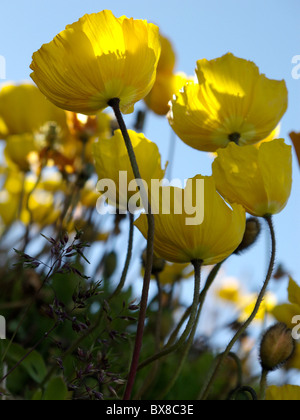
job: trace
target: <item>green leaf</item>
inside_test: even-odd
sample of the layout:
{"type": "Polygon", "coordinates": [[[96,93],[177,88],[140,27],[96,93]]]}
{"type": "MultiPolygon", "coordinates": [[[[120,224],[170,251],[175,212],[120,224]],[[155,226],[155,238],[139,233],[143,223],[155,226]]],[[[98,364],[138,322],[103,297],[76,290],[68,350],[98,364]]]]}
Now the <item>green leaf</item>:
{"type": "MultiPolygon", "coordinates": [[[[30,377],[37,383],[41,383],[47,374],[47,369],[44,361],[41,355],[37,351],[33,351],[21,364],[19,367],[25,370],[30,377]]],[[[25,349],[18,344],[12,343],[10,347],[9,351],[7,355],[7,359],[14,364],[18,363],[28,352],[29,350],[25,349]]]]}
{"type": "Polygon", "coordinates": [[[64,381],[61,377],[53,377],[49,382],[46,387],[45,392],[43,398],[43,400],[48,401],[63,401],[67,399],[68,395],[68,390],[67,386],[64,381]]]}
{"type": "Polygon", "coordinates": [[[30,400],[35,401],[41,401],[42,399],[43,393],[44,392],[40,389],[36,391],[32,397],[32,399],[30,400]]]}

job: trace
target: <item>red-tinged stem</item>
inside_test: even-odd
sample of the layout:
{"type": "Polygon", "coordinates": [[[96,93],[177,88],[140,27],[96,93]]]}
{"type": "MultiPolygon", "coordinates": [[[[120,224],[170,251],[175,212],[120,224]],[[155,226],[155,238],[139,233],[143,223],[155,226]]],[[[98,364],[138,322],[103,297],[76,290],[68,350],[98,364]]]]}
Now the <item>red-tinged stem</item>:
{"type": "MultiPolygon", "coordinates": [[[[151,206],[149,202],[147,193],[142,183],[140,189],[141,199],[146,211],[147,209],[148,229],[147,252],[145,270],[139,315],[135,344],[131,365],[126,388],[123,399],[126,400],[130,400],[137,372],[142,345],[148,300],[149,289],[152,271],[153,259],[154,232],[155,226],[154,217],[151,210],[151,206]]],[[[113,98],[107,104],[112,107],[124,139],[135,178],[136,179],[141,179],[140,173],[131,140],[120,109],[120,102],[119,98],[113,98]]]]}

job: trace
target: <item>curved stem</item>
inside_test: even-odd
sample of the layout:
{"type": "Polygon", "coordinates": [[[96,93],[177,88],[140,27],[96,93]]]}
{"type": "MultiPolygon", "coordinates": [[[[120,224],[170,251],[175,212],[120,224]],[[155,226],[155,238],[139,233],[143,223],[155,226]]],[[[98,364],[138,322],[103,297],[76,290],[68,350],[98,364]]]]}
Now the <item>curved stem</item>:
{"type": "Polygon", "coordinates": [[[193,303],[191,308],[190,317],[186,327],[182,335],[174,345],[166,347],[160,352],[150,357],[143,362],[138,366],[138,370],[139,370],[151,363],[179,349],[184,343],[188,337],[194,325],[197,315],[197,310],[199,302],[200,286],[201,277],[200,274],[202,262],[201,260],[196,260],[192,262],[195,268],[195,275],[194,294],[193,303]]]}
{"type": "Polygon", "coordinates": [[[41,180],[42,176],[42,167],[41,169],[34,185],[32,189],[27,195],[25,203],[25,208],[29,214],[29,220],[25,230],[24,241],[22,251],[25,253],[29,240],[30,229],[31,229],[33,222],[32,212],[31,212],[29,204],[31,197],[36,190],[41,180]]]}
{"type": "Polygon", "coordinates": [[[129,267],[132,255],[133,242],[134,224],[134,215],[130,213],[129,214],[130,221],[129,232],[129,237],[128,244],[127,255],[124,266],[120,281],[118,285],[111,295],[109,296],[108,301],[108,302],[113,298],[119,294],[123,288],[125,283],[129,267]]]}
{"type": "Polygon", "coordinates": [[[263,369],[262,372],[260,383],[259,400],[265,400],[266,395],[267,381],[267,377],[269,372],[267,370],[263,369]]]}
{"type": "Polygon", "coordinates": [[[160,349],[161,333],[161,324],[163,311],[162,298],[162,290],[160,282],[159,274],[155,274],[155,278],[157,286],[157,293],[158,307],[156,323],[155,330],[155,350],[157,353],[160,349]]]}
{"type": "MultiPolygon", "coordinates": [[[[154,352],[160,352],[161,330],[162,312],[163,308],[162,303],[162,290],[160,282],[159,274],[157,272],[155,276],[157,287],[157,294],[156,298],[158,302],[158,308],[156,321],[155,332],[155,341],[154,352]]],[[[143,385],[139,391],[138,391],[134,397],[134,400],[139,400],[145,393],[149,388],[155,379],[158,372],[159,372],[159,368],[160,364],[158,359],[153,366],[148,376],[145,380],[143,385]]]]}
{"type": "Polygon", "coordinates": [[[247,386],[242,386],[238,388],[231,394],[230,400],[235,400],[239,393],[249,393],[253,401],[259,400],[258,399],[256,393],[251,387],[247,386]]]}
{"type": "MultiPolygon", "coordinates": [[[[207,294],[221,267],[225,260],[214,266],[208,276],[204,287],[199,297],[199,302],[201,305],[201,311],[207,294]]],[[[191,306],[186,309],[186,310],[176,328],[171,335],[168,341],[166,346],[169,346],[173,344],[182,326],[188,317],[189,317],[191,310],[191,306]]]]}
{"type": "MultiPolygon", "coordinates": [[[[152,271],[153,259],[154,237],[155,224],[154,217],[151,210],[151,206],[149,202],[147,193],[142,183],[140,190],[141,199],[144,207],[147,213],[148,225],[147,252],[142,294],[141,298],[139,315],[136,338],[128,380],[123,400],[128,400],[130,399],[137,371],[142,344],[148,300],[149,289],[152,271]]],[[[120,98],[113,98],[107,104],[112,107],[124,139],[135,178],[137,179],[141,179],[139,168],[136,159],[134,151],[120,108],[120,98]]]]}
{"type": "Polygon", "coordinates": [[[184,350],[174,374],[172,379],[165,389],[163,391],[158,399],[162,399],[168,394],[175,384],[180,374],[185,362],[188,355],[193,344],[197,328],[203,305],[201,303],[198,309],[196,318],[192,330],[185,346],[184,350]]]}
{"type": "Polygon", "coordinates": [[[270,232],[272,243],[272,248],[270,261],[266,278],[262,288],[255,305],[254,309],[252,313],[245,323],[242,325],[226,348],[225,352],[220,355],[207,384],[200,394],[199,399],[206,400],[208,397],[210,389],[216,378],[220,368],[235,344],[244,333],[256,316],[258,312],[266,291],[274,269],[275,260],[276,252],[276,241],[272,218],[269,214],[264,218],[267,222],[270,232]]]}

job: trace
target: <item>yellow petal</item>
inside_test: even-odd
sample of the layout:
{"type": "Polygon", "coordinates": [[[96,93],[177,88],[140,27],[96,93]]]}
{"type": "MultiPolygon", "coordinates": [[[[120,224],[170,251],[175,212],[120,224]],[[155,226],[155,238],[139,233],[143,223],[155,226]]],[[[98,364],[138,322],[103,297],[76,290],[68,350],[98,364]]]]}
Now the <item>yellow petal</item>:
{"type": "MultiPolygon", "coordinates": [[[[105,194],[109,199],[111,204],[119,206],[123,209],[127,209],[128,205],[128,200],[137,193],[137,189],[134,191],[128,191],[128,184],[135,180],[128,154],[122,134],[120,130],[116,130],[113,137],[108,139],[102,138],[93,145],[93,151],[96,169],[99,180],[108,179],[113,181],[116,187],[116,196],[109,196],[109,191],[105,194]],[[120,180],[121,172],[125,172],[127,179],[123,189],[120,180]]],[[[147,183],[149,190],[151,190],[151,179],[162,180],[165,172],[161,167],[161,158],[157,145],[149,140],[141,133],[137,133],[132,130],[128,130],[129,135],[133,146],[137,162],[140,169],[141,178],[147,183]]]]}
{"type": "Polygon", "coordinates": [[[233,143],[229,144],[227,148],[218,150],[218,156],[213,163],[213,174],[216,180],[217,189],[229,202],[242,204],[248,213],[261,217],[266,215],[279,213],[286,205],[291,191],[292,177],[291,147],[285,144],[283,139],[278,139],[271,142],[262,143],[258,149],[254,146],[239,147],[233,143]]]}
{"type": "Polygon", "coordinates": [[[253,144],[265,138],[275,129],[287,108],[287,89],[284,81],[271,80],[260,74],[256,65],[252,62],[236,57],[229,53],[217,59],[209,61],[205,59],[197,61],[197,68],[198,84],[191,84],[186,86],[183,93],[177,95],[177,98],[172,101],[172,109],[169,115],[169,122],[176,133],[185,143],[199,150],[214,152],[220,147],[226,147],[232,138],[237,138],[240,145],[253,144]]]}
{"type": "Polygon", "coordinates": [[[166,115],[170,110],[170,102],[174,94],[178,91],[184,86],[187,81],[187,76],[182,73],[174,74],[158,73],[156,80],[149,94],[144,98],[145,102],[149,109],[159,115],[166,115]]]}
{"type": "Polygon", "coordinates": [[[292,329],[296,326],[292,322],[293,317],[300,314],[300,306],[296,304],[282,304],[275,306],[275,307],[271,312],[276,319],[280,322],[282,322],[286,324],[288,328],[292,329]]]}
{"type": "Polygon", "coordinates": [[[288,295],[290,303],[298,305],[300,309],[300,288],[298,284],[290,277],[289,282],[288,291],[288,295]]]}
{"type": "Polygon", "coordinates": [[[4,152],[6,160],[11,163],[15,165],[24,172],[28,171],[30,166],[29,161],[29,157],[30,153],[37,150],[37,146],[33,135],[29,134],[24,134],[22,135],[14,135],[7,138],[6,142],[6,146],[4,152]]]}
{"type": "MultiPolygon", "coordinates": [[[[165,194],[170,196],[171,205],[169,210],[163,199],[152,208],[159,208],[159,213],[154,215],[155,221],[155,230],[154,249],[156,254],[160,257],[168,261],[178,263],[186,263],[198,259],[202,260],[205,265],[209,265],[217,263],[228,257],[237,247],[241,242],[245,229],[245,213],[241,206],[235,205],[230,209],[216,191],[214,181],[212,177],[203,177],[199,175],[188,182],[186,188],[182,190],[176,187],[161,187],[161,197],[165,194]],[[204,180],[204,218],[203,223],[192,225],[187,224],[187,218],[192,216],[186,212],[186,208],[181,204],[188,202],[185,200],[196,202],[196,180],[204,180]]],[[[143,214],[135,223],[144,236],[147,237],[147,216],[143,214]]]]}
{"type": "Polygon", "coordinates": [[[157,65],[160,53],[160,46],[158,28],[154,25],[141,20],[128,19],[124,16],[117,19],[111,11],[105,10],[99,13],[83,16],[79,21],[69,25],[48,44],[43,45],[39,51],[34,53],[31,68],[34,72],[30,75],[43,93],[54,103],[61,108],[83,114],[94,114],[107,107],[110,99],[119,98],[121,111],[125,113],[132,111],[134,103],[145,97],[152,87],[155,80],[157,65]]]}
{"type": "Polygon", "coordinates": [[[300,399],[300,388],[299,386],[291,385],[285,385],[280,387],[276,386],[271,386],[267,388],[266,395],[266,400],[269,401],[299,401],[300,399]]]}
{"type": "Polygon", "coordinates": [[[44,97],[36,86],[28,83],[18,85],[12,84],[7,84],[3,85],[0,91],[0,136],[5,137],[12,135],[30,133],[36,131],[46,123],[52,121],[56,122],[63,130],[67,130],[66,123],[66,116],[65,112],[55,106],[44,97]],[[5,130],[1,129],[1,118],[5,126],[5,130]]]}

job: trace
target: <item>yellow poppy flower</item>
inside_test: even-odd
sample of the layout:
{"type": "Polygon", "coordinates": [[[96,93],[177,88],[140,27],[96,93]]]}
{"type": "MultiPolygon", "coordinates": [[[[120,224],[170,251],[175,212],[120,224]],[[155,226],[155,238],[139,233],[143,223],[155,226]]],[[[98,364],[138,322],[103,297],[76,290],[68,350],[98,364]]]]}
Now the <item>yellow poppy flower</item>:
{"type": "Polygon", "coordinates": [[[253,145],[259,148],[262,143],[269,142],[274,140],[280,138],[280,123],[266,138],[262,140],[257,143],[256,143],[253,145]]]}
{"type": "Polygon", "coordinates": [[[257,66],[252,62],[236,57],[230,53],[211,61],[204,59],[198,61],[196,71],[199,83],[191,82],[186,84],[183,92],[178,93],[176,98],[172,102],[171,112],[169,114],[169,121],[176,134],[188,145],[199,150],[213,152],[222,147],[226,147],[231,140],[242,145],[255,143],[267,137],[278,124],[287,109],[287,90],[285,82],[268,79],[265,75],[259,73],[257,66]]]}
{"type": "Polygon", "coordinates": [[[146,96],[155,81],[156,69],[161,49],[159,40],[158,27],[146,21],[130,19],[124,16],[116,18],[111,11],[105,10],[99,13],[83,16],[79,21],[69,25],[49,43],[42,46],[40,50],[33,54],[33,60],[30,67],[34,72],[30,75],[42,92],[55,104],[64,109],[84,114],[94,114],[108,106],[108,102],[114,98],[120,98],[120,108],[123,113],[131,113],[135,103],[146,96]]]}
{"type": "MultiPolygon", "coordinates": [[[[268,313],[269,315],[276,305],[277,301],[275,294],[271,292],[267,292],[264,297],[264,299],[255,317],[255,321],[263,321],[268,313]]],[[[240,301],[242,311],[241,312],[239,319],[240,322],[245,322],[253,312],[255,306],[257,301],[257,294],[251,295],[245,295],[241,302],[240,301]]]]}
{"type": "Polygon", "coordinates": [[[97,201],[99,198],[99,192],[97,192],[96,186],[92,180],[88,180],[85,184],[83,188],[81,189],[80,194],[80,202],[83,206],[87,207],[91,207],[95,208],[97,203],[97,201]]]}
{"type": "Polygon", "coordinates": [[[111,131],[112,116],[109,114],[104,112],[100,112],[96,115],[89,116],[82,114],[78,114],[73,112],[67,111],[67,122],[71,135],[80,140],[86,142],[89,138],[97,136],[104,137],[110,135],[111,131]]]}
{"type": "Polygon", "coordinates": [[[27,172],[30,167],[29,157],[32,152],[37,152],[37,147],[36,142],[32,134],[24,134],[22,135],[17,135],[9,136],[6,141],[6,146],[4,150],[5,157],[8,163],[12,163],[18,167],[21,171],[27,172]]]}
{"type": "MultiPolygon", "coordinates": [[[[96,170],[100,182],[104,181],[104,185],[109,188],[104,194],[108,199],[109,203],[122,209],[127,211],[129,199],[136,197],[137,191],[137,186],[125,144],[122,135],[121,130],[116,130],[113,137],[108,139],[102,138],[94,144],[93,150],[96,170]],[[110,189],[105,183],[107,179],[114,188],[110,189]]],[[[149,140],[141,133],[137,133],[132,130],[128,130],[140,170],[141,177],[146,183],[150,192],[151,188],[151,179],[162,180],[165,172],[161,167],[161,157],[157,145],[149,140]]]]}
{"type": "MultiPolygon", "coordinates": [[[[257,300],[257,295],[253,293],[249,293],[242,290],[241,285],[235,278],[228,278],[216,291],[218,297],[234,305],[240,314],[238,318],[241,323],[245,322],[249,317],[252,313],[257,300]]],[[[266,314],[270,313],[274,308],[277,302],[276,296],[271,292],[267,292],[263,301],[255,318],[255,321],[261,321],[265,319],[266,314]]]]}
{"type": "MultiPolygon", "coordinates": [[[[185,190],[175,187],[161,187],[160,201],[154,201],[152,196],[151,200],[152,210],[159,209],[158,214],[154,214],[155,224],[154,250],[156,255],[168,261],[178,263],[186,263],[197,259],[202,260],[204,265],[211,265],[222,261],[234,252],[242,240],[245,230],[246,219],[244,210],[241,206],[233,204],[231,210],[217,192],[213,177],[204,177],[200,175],[188,181],[185,190]],[[196,181],[204,181],[204,195],[199,199],[197,191],[201,190],[201,185],[196,181]],[[202,212],[197,214],[202,204],[204,219],[200,221],[202,212]],[[190,221],[191,215],[195,217],[195,224],[190,221]],[[161,197],[170,197],[170,203],[166,200],[161,197]],[[197,206],[192,209],[192,204],[197,206]]],[[[143,213],[135,223],[135,224],[144,236],[147,237],[147,216],[143,213]]]]}
{"type": "Polygon", "coordinates": [[[267,388],[266,393],[266,400],[269,401],[299,401],[300,399],[300,386],[292,385],[285,385],[280,387],[278,386],[271,386],[267,388]]]}
{"type": "Polygon", "coordinates": [[[295,369],[300,370],[300,343],[296,341],[295,345],[295,349],[294,353],[290,359],[289,359],[284,367],[287,370],[291,369],[295,369]]]}
{"type": "Polygon", "coordinates": [[[155,82],[151,90],[144,100],[148,108],[158,115],[166,115],[170,109],[170,105],[169,103],[175,93],[181,89],[185,84],[187,80],[187,76],[183,73],[179,73],[175,74],[174,71],[176,60],[176,56],[171,42],[165,37],[160,34],[161,49],[161,53],[157,68],[157,74],[155,82]]]}
{"type": "Polygon", "coordinates": [[[53,194],[42,190],[37,190],[29,197],[29,201],[28,205],[30,213],[24,208],[21,214],[21,221],[26,225],[31,221],[41,226],[45,226],[50,225],[56,222],[60,214],[59,210],[55,208],[53,194]]]}
{"type": "Polygon", "coordinates": [[[280,322],[282,322],[286,324],[288,328],[292,329],[297,325],[293,322],[293,318],[300,315],[300,288],[298,284],[291,278],[289,280],[288,293],[288,297],[289,303],[285,303],[277,305],[272,311],[272,315],[280,322]]]}
{"type": "Polygon", "coordinates": [[[185,264],[177,263],[167,263],[164,268],[162,272],[159,275],[159,279],[161,284],[165,285],[168,284],[172,284],[181,280],[188,279],[190,279],[194,274],[194,270],[193,266],[189,263],[185,264]]]}
{"type": "Polygon", "coordinates": [[[261,217],[278,213],[283,210],[286,205],[291,192],[292,178],[292,165],[291,146],[286,145],[283,139],[277,139],[270,142],[262,143],[260,147],[250,146],[240,147],[233,143],[229,144],[227,148],[218,150],[218,156],[213,163],[213,174],[216,180],[216,185],[218,190],[223,197],[231,203],[235,202],[243,205],[247,212],[255,216],[261,217]]]}
{"type": "Polygon", "coordinates": [[[10,135],[24,134],[32,133],[39,130],[44,124],[50,121],[56,122],[63,130],[67,130],[66,121],[66,116],[65,112],[55,106],[45,98],[36,86],[28,83],[18,85],[10,84],[3,85],[0,91],[0,118],[3,122],[2,127],[0,121],[0,137],[6,137],[10,135]]]}
{"type": "Polygon", "coordinates": [[[217,297],[228,302],[236,304],[240,302],[241,294],[240,287],[240,283],[234,278],[227,278],[223,283],[216,291],[217,297]]]}
{"type": "Polygon", "coordinates": [[[17,195],[9,192],[5,190],[1,190],[3,191],[0,191],[0,217],[2,221],[2,222],[5,226],[9,226],[16,220],[19,206],[19,199],[17,195]]]}
{"type": "Polygon", "coordinates": [[[171,42],[168,38],[164,36],[160,33],[159,35],[161,46],[161,54],[158,63],[157,68],[157,72],[158,74],[163,73],[168,74],[172,74],[174,70],[176,62],[176,55],[173,46],[171,42]]]}
{"type": "Polygon", "coordinates": [[[291,132],[289,135],[293,143],[293,144],[298,160],[300,166],[300,133],[291,132]]]}
{"type": "Polygon", "coordinates": [[[144,100],[149,109],[150,109],[155,113],[159,115],[166,115],[170,110],[170,102],[174,94],[178,92],[186,83],[189,78],[183,73],[172,74],[158,73],[157,77],[152,89],[149,93],[144,100]]]}
{"type": "Polygon", "coordinates": [[[22,191],[24,183],[24,173],[20,172],[15,166],[10,166],[6,168],[5,169],[5,180],[3,184],[3,188],[1,189],[5,190],[11,194],[16,195],[20,194],[22,191]]]}

